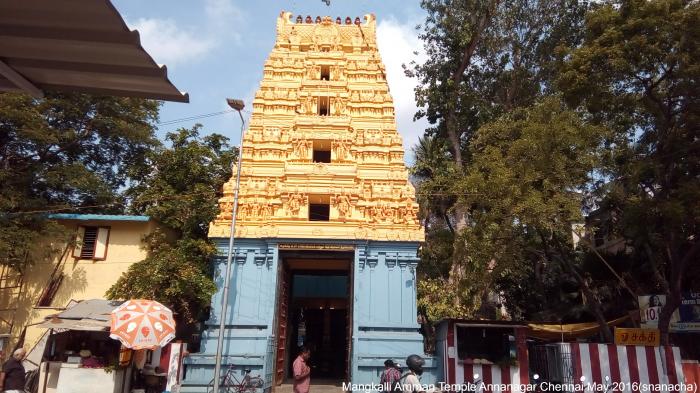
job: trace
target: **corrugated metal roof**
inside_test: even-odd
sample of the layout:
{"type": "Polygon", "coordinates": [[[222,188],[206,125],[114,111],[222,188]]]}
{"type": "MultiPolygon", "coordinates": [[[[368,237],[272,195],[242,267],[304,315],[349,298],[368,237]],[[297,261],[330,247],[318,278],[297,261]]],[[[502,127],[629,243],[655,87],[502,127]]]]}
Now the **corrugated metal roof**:
{"type": "Polygon", "coordinates": [[[111,215],[89,214],[56,213],[48,215],[48,218],[52,219],[61,220],[70,220],[93,221],[131,221],[146,222],[150,220],[150,216],[134,215],[111,215]]]}
{"type": "Polygon", "coordinates": [[[78,303],[74,306],[56,315],[56,317],[64,319],[92,319],[96,320],[109,321],[111,312],[124,302],[122,301],[115,301],[103,299],[88,299],[90,300],[85,300],[78,303]]]}
{"type": "Polygon", "coordinates": [[[82,319],[76,320],[68,319],[56,318],[47,320],[35,326],[42,328],[61,330],[59,329],[86,331],[107,331],[110,327],[110,321],[100,321],[89,319],[82,319]]]}
{"type": "Polygon", "coordinates": [[[158,66],[141,46],[138,31],[130,31],[119,13],[109,0],[0,0],[0,91],[23,91],[38,97],[42,96],[44,89],[50,89],[120,96],[138,97],[181,102],[189,102],[188,95],[179,91],[168,79],[166,66],[158,66]]]}
{"type": "Polygon", "coordinates": [[[81,330],[86,331],[104,331],[109,330],[110,324],[111,312],[124,302],[122,301],[114,301],[103,299],[90,299],[79,302],[72,307],[58,314],[50,316],[43,322],[36,326],[49,329],[81,330]]]}

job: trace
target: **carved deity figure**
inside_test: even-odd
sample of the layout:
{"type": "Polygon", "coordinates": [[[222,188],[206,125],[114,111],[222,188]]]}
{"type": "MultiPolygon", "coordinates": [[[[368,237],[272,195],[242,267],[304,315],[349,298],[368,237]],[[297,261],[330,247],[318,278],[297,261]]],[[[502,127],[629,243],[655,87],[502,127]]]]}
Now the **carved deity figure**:
{"type": "Polygon", "coordinates": [[[407,221],[406,218],[406,207],[399,207],[396,211],[396,213],[394,219],[394,223],[404,223],[407,221]]]}
{"type": "Polygon", "coordinates": [[[332,80],[340,80],[342,77],[341,69],[339,65],[334,65],[330,70],[330,75],[332,80]]]}
{"type": "Polygon", "coordinates": [[[290,213],[294,216],[298,215],[298,214],[303,203],[303,196],[297,192],[293,194],[289,192],[288,196],[287,209],[289,213],[290,213]]]}
{"type": "Polygon", "coordinates": [[[340,216],[341,217],[345,217],[349,215],[350,211],[351,204],[349,196],[345,195],[338,195],[340,196],[336,196],[335,201],[338,212],[340,216]]]}
{"type": "Polygon", "coordinates": [[[248,206],[245,204],[240,204],[237,211],[237,217],[242,219],[246,217],[248,213],[248,206]]]}
{"type": "Polygon", "coordinates": [[[334,113],[339,116],[345,114],[346,105],[345,104],[344,100],[342,99],[338,96],[337,95],[334,99],[334,113]]]}
{"type": "Polygon", "coordinates": [[[272,209],[270,205],[271,204],[266,203],[262,205],[260,211],[260,217],[262,217],[264,219],[268,219],[272,214],[272,209]]]}
{"type": "Polygon", "coordinates": [[[413,201],[409,198],[406,202],[406,211],[405,215],[406,221],[407,223],[412,224],[416,222],[417,218],[416,216],[416,212],[413,205],[413,201]]]}
{"type": "Polygon", "coordinates": [[[309,146],[310,142],[303,139],[298,139],[294,141],[293,148],[294,154],[299,158],[303,159],[307,159],[308,158],[309,146]]]}
{"type": "Polygon", "coordinates": [[[307,78],[310,79],[316,79],[318,76],[320,72],[320,66],[312,65],[314,66],[309,66],[307,70],[307,78]]]}
{"type": "Polygon", "coordinates": [[[336,159],[343,161],[345,160],[349,152],[349,149],[346,143],[343,140],[333,141],[333,147],[335,154],[336,159]]]}
{"type": "Polygon", "coordinates": [[[260,208],[260,204],[256,202],[250,205],[249,215],[253,218],[255,218],[259,217],[260,208]]]}
{"type": "Polygon", "coordinates": [[[313,98],[310,96],[308,96],[304,99],[303,104],[303,111],[301,112],[308,114],[312,114],[313,112],[313,98]]]}
{"type": "Polygon", "coordinates": [[[382,214],[383,213],[381,208],[377,206],[374,206],[370,208],[369,213],[370,218],[369,216],[371,222],[378,222],[382,220],[383,219],[382,214]]]}

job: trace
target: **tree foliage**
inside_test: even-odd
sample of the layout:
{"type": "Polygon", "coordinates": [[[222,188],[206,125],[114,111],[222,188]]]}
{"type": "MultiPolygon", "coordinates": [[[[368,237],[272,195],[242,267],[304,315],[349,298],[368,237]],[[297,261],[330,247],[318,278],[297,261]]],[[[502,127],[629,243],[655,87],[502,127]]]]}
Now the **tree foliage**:
{"type": "Polygon", "coordinates": [[[208,225],[219,211],[217,201],[220,196],[223,184],[231,175],[231,165],[236,154],[228,145],[228,139],[215,133],[201,138],[199,134],[201,126],[197,125],[190,129],[181,129],[166,136],[169,147],[161,146],[149,152],[143,164],[132,168],[133,183],[125,193],[131,201],[131,210],[135,213],[146,214],[162,223],[173,232],[158,232],[147,239],[148,258],[133,265],[107,292],[107,296],[112,299],[139,298],[155,299],[173,307],[184,321],[191,321],[200,317],[200,313],[208,306],[216,287],[212,279],[209,260],[216,252],[214,245],[207,239],[208,225]]]}
{"type": "Polygon", "coordinates": [[[564,52],[565,60],[557,83],[571,105],[585,108],[595,121],[614,130],[608,164],[605,169],[611,181],[601,189],[601,205],[610,212],[610,227],[615,234],[628,240],[634,254],[637,269],[645,268],[651,273],[637,283],[644,293],[663,293],[667,295],[667,305],[662,309],[659,326],[666,341],[670,315],[679,304],[682,288],[690,288],[687,273],[700,254],[699,230],[700,218],[700,153],[700,48],[697,43],[700,38],[700,4],[694,1],[668,0],[643,1],[633,0],[603,5],[587,16],[585,40],[581,46],[564,52]]]}
{"type": "MultiPolygon", "coordinates": [[[[474,214],[481,214],[474,190],[467,189],[467,174],[473,171],[474,141],[485,128],[492,127],[501,119],[522,108],[528,108],[552,93],[556,64],[553,48],[578,43],[582,34],[577,28],[582,24],[585,6],[576,1],[481,0],[475,1],[425,0],[421,3],[428,13],[421,35],[428,58],[423,64],[414,64],[407,71],[421,82],[416,92],[417,102],[422,108],[415,116],[426,117],[432,126],[426,135],[436,140],[430,143],[444,145],[446,151],[437,158],[425,161],[418,153],[414,169],[422,215],[426,221],[427,242],[421,253],[424,262],[419,270],[423,280],[431,280],[454,292],[454,296],[436,296],[440,299],[450,299],[451,305],[442,305],[451,315],[474,316],[490,302],[492,307],[503,302],[488,300],[494,298],[493,276],[489,267],[475,262],[472,253],[489,250],[488,236],[480,230],[483,220],[476,225],[474,214]],[[439,263],[426,257],[438,254],[442,259],[439,263]],[[423,167],[447,169],[439,171],[424,171],[423,167]],[[434,268],[435,263],[441,264],[439,269],[434,268]]],[[[495,189],[497,178],[486,178],[486,190],[495,189]]],[[[426,304],[439,304],[431,301],[426,304]]]]}
{"type": "Polygon", "coordinates": [[[47,240],[63,235],[59,225],[45,219],[47,211],[78,208],[82,212],[118,212],[122,209],[119,191],[128,180],[128,168],[143,160],[146,153],[157,143],[153,131],[153,124],[158,118],[158,102],[139,99],[93,96],[82,94],[48,93],[45,98],[35,99],[25,95],[4,93],[0,97],[0,201],[0,262],[22,269],[26,263],[42,258],[50,249],[47,240]]]}
{"type": "MultiPolygon", "coordinates": [[[[680,0],[636,0],[601,3],[493,0],[472,1],[426,0],[421,3],[428,13],[422,36],[429,60],[407,70],[421,82],[416,92],[420,117],[425,116],[433,126],[425,132],[431,145],[446,145],[447,151],[417,158],[413,171],[428,237],[419,270],[425,282],[419,298],[432,319],[457,313],[469,317],[483,312],[488,293],[503,295],[495,303],[505,303],[511,315],[529,319],[562,319],[595,318],[609,338],[604,320],[636,307],[636,294],[663,292],[670,299],[662,314],[662,330],[667,329],[669,315],[678,305],[681,290],[691,287],[700,246],[697,241],[699,188],[698,135],[698,50],[700,3],[680,0]],[[605,227],[624,242],[622,254],[600,256],[584,238],[577,249],[571,242],[571,224],[581,221],[590,209],[597,209],[605,227]]],[[[440,151],[426,148],[422,139],[419,151],[440,151]]]]}
{"type": "Polygon", "coordinates": [[[458,167],[469,160],[468,143],[482,125],[519,106],[529,105],[550,88],[555,61],[553,48],[580,40],[579,29],[585,7],[575,0],[544,1],[530,0],[422,0],[421,5],[428,12],[421,35],[427,57],[426,62],[408,67],[408,73],[421,81],[415,93],[419,109],[417,117],[426,117],[434,126],[430,131],[445,139],[458,167]]]}

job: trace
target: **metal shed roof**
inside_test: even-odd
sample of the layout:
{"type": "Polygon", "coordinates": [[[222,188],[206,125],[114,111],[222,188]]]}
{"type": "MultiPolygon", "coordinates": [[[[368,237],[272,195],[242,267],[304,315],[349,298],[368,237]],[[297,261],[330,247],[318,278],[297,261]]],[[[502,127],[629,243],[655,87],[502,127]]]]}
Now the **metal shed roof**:
{"type": "Polygon", "coordinates": [[[102,299],[90,299],[79,302],[72,307],[56,315],[47,317],[45,321],[36,326],[43,328],[75,330],[94,331],[102,331],[109,330],[110,325],[111,313],[114,309],[123,303],[123,301],[113,301],[102,299]]]}
{"type": "Polygon", "coordinates": [[[136,215],[113,215],[91,214],[58,213],[54,214],[50,214],[46,217],[50,218],[48,219],[63,220],[97,221],[126,221],[147,222],[150,220],[150,216],[136,215]]]}
{"type": "Polygon", "coordinates": [[[0,91],[22,91],[41,98],[44,89],[146,98],[182,102],[189,102],[188,95],[179,91],[168,79],[166,66],[158,66],[141,46],[138,31],[130,31],[119,13],[109,0],[0,0],[0,91]]]}

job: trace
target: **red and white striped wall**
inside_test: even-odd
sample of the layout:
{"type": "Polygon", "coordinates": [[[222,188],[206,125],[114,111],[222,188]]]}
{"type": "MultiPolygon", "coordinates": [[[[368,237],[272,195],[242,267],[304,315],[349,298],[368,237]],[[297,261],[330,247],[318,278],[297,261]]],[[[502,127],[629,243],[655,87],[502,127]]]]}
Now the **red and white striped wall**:
{"type": "MultiPolygon", "coordinates": [[[[571,375],[571,383],[579,383],[583,376],[586,383],[606,384],[605,376],[608,376],[611,383],[640,384],[660,385],[665,384],[681,384],[685,381],[679,347],[669,347],[620,346],[612,344],[558,343],[562,347],[560,353],[571,353],[571,364],[563,367],[570,367],[570,370],[562,370],[564,375],[571,375]]],[[[515,386],[529,384],[529,360],[526,342],[527,328],[521,325],[505,326],[496,326],[513,328],[516,341],[518,366],[503,366],[466,363],[458,358],[457,337],[457,326],[475,326],[474,321],[445,320],[438,326],[436,351],[442,363],[438,368],[442,375],[437,375],[437,380],[450,384],[460,384],[475,382],[474,374],[480,375],[476,380],[489,384],[501,384],[515,386]]]]}
{"type": "Polygon", "coordinates": [[[563,343],[559,345],[570,347],[574,377],[574,381],[580,381],[581,377],[585,377],[585,381],[604,383],[607,375],[611,382],[617,382],[647,384],[675,384],[684,382],[680,352],[678,347],[622,346],[611,344],[563,343]]]}

